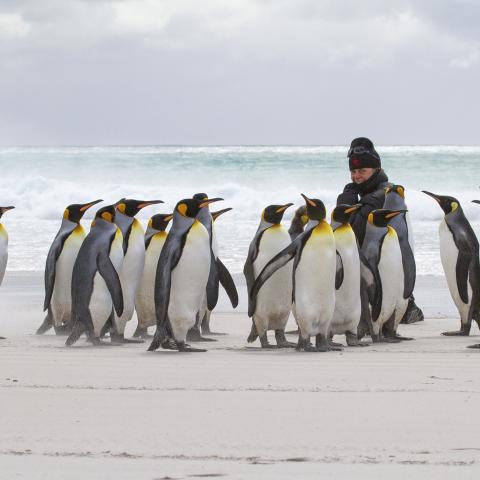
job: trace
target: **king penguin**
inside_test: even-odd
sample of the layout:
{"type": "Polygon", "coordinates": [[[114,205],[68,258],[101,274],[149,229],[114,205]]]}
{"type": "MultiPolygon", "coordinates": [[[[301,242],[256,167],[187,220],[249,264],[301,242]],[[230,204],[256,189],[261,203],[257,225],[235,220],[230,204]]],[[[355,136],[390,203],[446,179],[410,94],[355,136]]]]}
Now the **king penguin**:
{"type": "Polygon", "coordinates": [[[442,332],[447,336],[469,336],[473,318],[480,325],[480,279],[479,244],[475,234],[469,222],[465,216],[459,201],[455,197],[438,195],[426,191],[422,191],[437,201],[445,215],[439,226],[440,248],[440,256],[450,293],[460,315],[460,330],[456,331],[442,332]]]}
{"type": "Polygon", "coordinates": [[[138,326],[133,336],[135,337],[148,338],[148,327],[156,325],[154,293],[155,279],[156,272],[159,259],[162,249],[167,237],[166,229],[170,221],[173,217],[173,214],[156,214],[150,218],[145,235],[145,263],[141,279],[136,293],[135,302],[135,307],[138,319],[138,326]]]}
{"type": "Polygon", "coordinates": [[[123,311],[123,298],[121,284],[118,272],[121,268],[123,260],[123,238],[120,228],[114,223],[115,215],[115,205],[109,205],[98,210],[92,223],[90,231],[81,245],[73,268],[71,293],[72,297],[72,313],[73,329],[66,342],[67,347],[73,345],[85,331],[89,340],[95,345],[106,345],[100,339],[101,331],[112,314],[112,308],[120,317],[123,311]]]}
{"type": "Polygon", "coordinates": [[[160,347],[167,348],[175,348],[181,351],[206,351],[204,350],[191,348],[185,343],[187,332],[195,325],[208,282],[212,255],[209,232],[196,217],[202,209],[214,202],[223,199],[215,198],[202,201],[193,198],[179,201],[175,207],[172,225],[161,253],[156,273],[155,288],[155,303],[157,326],[154,338],[148,350],[153,351],[160,347]]]}
{"type": "Polygon", "coordinates": [[[368,344],[358,341],[357,331],[361,315],[361,298],[360,285],[361,277],[359,249],[355,234],[349,222],[351,215],[363,205],[359,204],[353,206],[347,205],[337,205],[332,213],[332,226],[334,233],[337,256],[336,289],[335,311],[332,319],[331,330],[331,335],[345,334],[347,346],[364,346],[368,344]]]}
{"type": "Polygon", "coordinates": [[[309,220],[306,211],[306,206],[302,205],[296,210],[294,215],[291,221],[290,227],[288,231],[290,236],[292,242],[299,234],[303,233],[305,226],[309,220]]]}
{"type": "MultiPolygon", "coordinates": [[[[2,284],[5,273],[7,263],[8,259],[8,234],[1,222],[0,224],[0,285],[2,284]]],[[[0,207],[0,220],[4,213],[10,210],[16,208],[12,206],[6,207],[0,207]]],[[[4,337],[0,337],[0,339],[4,339],[4,337]]]]}
{"type": "MultiPolygon", "coordinates": [[[[223,268],[224,266],[221,260],[218,266],[220,272],[219,276],[226,285],[224,287],[227,292],[231,292],[231,297],[230,297],[233,308],[238,307],[238,293],[236,293],[236,288],[233,279],[228,271],[226,273],[223,268]]],[[[211,213],[213,222],[212,229],[212,250],[218,249],[215,228],[215,224],[218,217],[233,209],[230,207],[225,208],[211,213]]],[[[201,322],[201,328],[202,334],[209,335],[225,335],[222,333],[216,332],[212,332],[210,328],[210,321],[212,310],[206,309],[206,311],[201,322]]]]}
{"type": "Polygon", "coordinates": [[[408,300],[404,298],[404,278],[402,256],[398,236],[394,228],[389,224],[392,219],[405,213],[405,210],[393,210],[379,209],[371,212],[368,217],[366,232],[361,251],[376,280],[375,298],[371,300],[371,336],[373,342],[388,342],[393,343],[403,340],[411,340],[406,337],[400,337],[397,333],[398,326],[407,308],[408,300]]]}
{"type": "Polygon", "coordinates": [[[398,236],[402,257],[402,262],[404,274],[404,290],[403,295],[405,299],[409,299],[413,293],[416,277],[416,266],[414,254],[414,248],[413,237],[410,219],[405,200],[405,190],[403,186],[399,185],[392,185],[385,188],[385,200],[383,208],[390,210],[406,210],[405,214],[394,217],[390,220],[389,225],[394,228],[398,236]]]}
{"type": "MultiPolygon", "coordinates": [[[[265,283],[259,291],[253,308],[249,297],[249,314],[252,318],[251,332],[247,340],[250,343],[260,338],[262,348],[274,348],[269,342],[267,336],[267,330],[274,330],[277,347],[282,348],[296,346],[286,340],[285,329],[292,307],[292,264],[288,263],[274,273],[265,283]]],[[[262,212],[260,223],[255,235],[250,244],[247,258],[243,270],[247,285],[247,291],[251,291],[255,280],[268,262],[291,243],[290,235],[286,229],[281,223],[284,213],[293,203],[288,203],[283,205],[269,205],[262,212]]]]}
{"type": "Polygon", "coordinates": [[[114,317],[113,328],[110,329],[110,335],[113,341],[121,343],[138,343],[143,341],[138,339],[125,339],[125,328],[128,321],[130,321],[133,315],[135,306],[135,296],[141,277],[144,266],[145,258],[145,244],[143,227],[135,217],[141,209],[155,204],[164,203],[160,200],[140,200],[128,199],[122,198],[116,205],[115,223],[121,230],[123,237],[123,242],[124,258],[120,273],[124,303],[124,307],[122,315],[114,317]]]}
{"type": "Polygon", "coordinates": [[[83,216],[88,209],[103,201],[99,199],[85,204],[71,204],[65,208],[61,225],[50,247],[46,261],[44,279],[45,290],[44,311],[48,310],[46,318],[36,333],[43,334],[53,326],[57,334],[69,334],[71,329],[71,284],[73,267],[80,248],[86,235],[84,228],[80,223],[83,216]]]}
{"type": "MultiPolygon", "coordinates": [[[[219,251],[218,244],[216,237],[213,218],[207,206],[199,211],[198,219],[204,226],[207,230],[209,234],[211,250],[211,263],[205,296],[198,314],[198,319],[195,325],[188,334],[187,340],[192,341],[214,341],[216,340],[200,336],[200,325],[204,323],[206,315],[214,309],[218,301],[219,289],[220,283],[225,290],[234,309],[238,304],[238,294],[233,280],[228,270],[218,256],[219,251]]],[[[208,195],[205,193],[196,193],[192,198],[202,202],[208,201],[208,195]]],[[[202,333],[211,333],[207,327],[202,333]]]]}
{"type": "Polygon", "coordinates": [[[329,345],[329,335],[331,322],[335,306],[336,255],[335,240],[332,228],[325,220],[326,212],[323,202],[318,199],[311,199],[302,194],[306,204],[309,221],[304,232],[297,236],[293,242],[269,261],[257,277],[250,292],[249,305],[249,316],[253,315],[259,291],[268,279],[280,268],[287,264],[290,260],[294,260],[293,269],[292,310],[300,331],[297,350],[310,351],[318,351],[339,350],[339,348],[329,345]],[[309,339],[312,335],[316,337],[316,345],[312,346],[309,339]]]}

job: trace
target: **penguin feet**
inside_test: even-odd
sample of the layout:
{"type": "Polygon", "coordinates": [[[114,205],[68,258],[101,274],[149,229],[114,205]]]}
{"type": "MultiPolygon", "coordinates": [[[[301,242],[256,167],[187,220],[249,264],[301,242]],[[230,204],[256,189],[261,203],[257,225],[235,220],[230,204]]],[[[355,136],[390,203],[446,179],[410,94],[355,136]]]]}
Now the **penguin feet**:
{"type": "Polygon", "coordinates": [[[473,344],[475,345],[471,345],[466,348],[475,349],[480,349],[480,344],[473,344]]]}
{"type": "Polygon", "coordinates": [[[422,311],[415,303],[413,297],[411,297],[408,304],[407,309],[400,323],[405,324],[411,324],[425,320],[424,319],[424,315],[422,311]]]}
{"type": "Polygon", "coordinates": [[[216,342],[217,340],[202,336],[198,327],[196,326],[192,328],[187,332],[187,341],[194,342],[216,342]]]}
{"type": "Polygon", "coordinates": [[[267,333],[266,332],[258,338],[260,338],[260,340],[262,349],[276,349],[277,347],[277,346],[270,344],[267,337],[267,333]]]}
{"type": "Polygon", "coordinates": [[[123,334],[114,333],[112,330],[110,333],[111,342],[113,343],[122,344],[135,344],[144,343],[144,339],[126,339],[123,334]]]}
{"type": "Polygon", "coordinates": [[[278,349],[279,348],[295,348],[296,344],[292,342],[287,341],[284,330],[280,329],[276,329],[278,330],[275,330],[275,336],[278,349]]]}
{"type": "Polygon", "coordinates": [[[372,339],[373,343],[400,343],[401,340],[398,339],[393,337],[385,337],[381,335],[372,335],[372,339]]]}
{"type": "Polygon", "coordinates": [[[98,337],[93,337],[88,339],[88,340],[93,346],[98,347],[110,347],[121,346],[122,344],[117,342],[111,341],[112,342],[107,342],[98,337]]]}
{"type": "Polygon", "coordinates": [[[343,347],[343,344],[335,342],[334,342],[330,339],[328,343],[329,346],[332,347],[343,347]]]}
{"type": "Polygon", "coordinates": [[[153,335],[148,334],[148,327],[143,327],[137,326],[137,327],[133,335],[134,338],[149,339],[153,338],[153,335]]]}
{"type": "Polygon", "coordinates": [[[221,336],[227,335],[227,333],[221,332],[215,332],[211,331],[209,326],[206,326],[202,325],[201,329],[202,335],[206,335],[221,336]]]}
{"type": "Polygon", "coordinates": [[[447,336],[469,336],[469,331],[463,330],[459,330],[461,331],[452,331],[442,332],[442,335],[447,336]]]}
{"type": "Polygon", "coordinates": [[[347,331],[346,333],[345,333],[347,346],[352,347],[363,347],[368,346],[371,344],[367,342],[363,342],[359,340],[356,334],[347,331]]]}
{"type": "Polygon", "coordinates": [[[290,334],[295,335],[300,334],[300,330],[298,328],[295,330],[293,330],[285,332],[286,334],[290,334]]]}
{"type": "Polygon", "coordinates": [[[181,352],[205,352],[208,351],[204,349],[200,349],[194,348],[189,346],[183,342],[178,341],[177,343],[176,341],[178,351],[181,352]]]}
{"type": "MultiPolygon", "coordinates": [[[[1,340],[7,339],[4,337],[0,337],[0,341],[1,340]]],[[[472,348],[473,348],[473,347],[472,346],[472,348]]]]}
{"type": "Polygon", "coordinates": [[[56,335],[59,336],[66,336],[70,335],[71,332],[73,327],[71,323],[66,323],[68,324],[63,324],[60,326],[55,326],[53,327],[56,335]]]}

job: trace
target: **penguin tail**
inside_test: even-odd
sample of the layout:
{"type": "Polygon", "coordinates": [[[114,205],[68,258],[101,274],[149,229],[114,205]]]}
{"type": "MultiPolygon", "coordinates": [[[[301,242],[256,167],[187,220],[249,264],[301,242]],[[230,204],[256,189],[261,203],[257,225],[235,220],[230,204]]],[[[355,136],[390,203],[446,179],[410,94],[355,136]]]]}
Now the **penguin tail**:
{"type": "Polygon", "coordinates": [[[41,335],[47,332],[53,326],[53,322],[51,317],[50,312],[48,312],[43,322],[37,330],[35,335],[41,335]]]}
{"type": "Polygon", "coordinates": [[[70,334],[66,341],[66,346],[70,346],[74,344],[80,337],[85,331],[85,327],[81,322],[77,321],[76,321],[73,326],[72,332],[70,334]]]}
{"type": "Polygon", "coordinates": [[[160,348],[163,338],[162,334],[161,334],[159,329],[157,327],[157,329],[155,332],[154,337],[148,349],[148,351],[154,351],[160,348]]]}
{"type": "Polygon", "coordinates": [[[247,339],[248,344],[249,343],[253,343],[258,337],[258,333],[254,322],[252,320],[252,324],[251,331],[247,339]]]}

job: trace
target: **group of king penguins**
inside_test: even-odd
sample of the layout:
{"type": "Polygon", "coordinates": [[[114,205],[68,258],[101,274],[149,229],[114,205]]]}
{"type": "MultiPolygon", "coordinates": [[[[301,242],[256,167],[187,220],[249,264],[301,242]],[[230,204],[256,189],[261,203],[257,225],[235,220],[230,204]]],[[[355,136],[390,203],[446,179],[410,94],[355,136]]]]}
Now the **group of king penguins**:
{"type": "MultiPolygon", "coordinates": [[[[164,203],[160,200],[143,201],[126,198],[97,210],[88,235],[80,222],[86,211],[103,200],[69,205],[64,212],[61,226],[51,246],[46,260],[44,309],[48,313],[36,334],[41,334],[53,327],[58,335],[67,335],[66,345],[71,346],[84,334],[93,345],[113,345],[142,342],[149,337],[148,328],[155,326],[156,330],[148,350],[153,351],[160,348],[182,351],[207,351],[191,347],[187,342],[214,340],[201,335],[210,334],[210,314],[217,304],[220,284],[224,288],[234,309],[238,304],[238,294],[232,277],[219,257],[214,225],[215,219],[232,208],[211,212],[209,206],[222,198],[210,198],[203,192],[177,202],[173,213],[158,213],[149,219],[146,231],[135,217],[144,207],[164,203]],[[135,309],[139,323],[132,339],[125,339],[125,328],[135,309]],[[103,340],[109,334],[110,342],[103,340]]],[[[262,213],[259,226],[251,242],[244,267],[248,296],[248,315],[253,320],[248,342],[259,339],[262,348],[294,347],[298,350],[315,352],[341,349],[342,344],[332,342],[333,335],[345,335],[347,346],[364,346],[363,336],[369,335],[373,342],[396,342],[412,339],[398,335],[397,330],[414,289],[416,273],[412,233],[402,185],[386,186],[384,207],[369,213],[364,242],[360,249],[349,219],[362,205],[338,205],[333,209],[329,223],[323,201],[301,194],[306,204],[295,212],[289,231],[282,224],[283,214],[293,203],[266,206],[262,213]],[[291,312],[299,328],[297,343],[287,341],[285,329],[291,312]],[[268,330],[275,331],[276,347],[270,344],[267,337],[268,330]]],[[[441,259],[450,293],[460,315],[460,330],[442,333],[448,336],[469,335],[473,319],[480,325],[480,265],[478,240],[457,199],[424,191],[440,205],[444,213],[439,229],[441,259]]],[[[0,285],[4,276],[8,255],[8,234],[0,222],[0,285]]],[[[14,206],[0,208],[0,218],[14,206]]],[[[479,343],[468,348],[480,348],[479,343]]]]}

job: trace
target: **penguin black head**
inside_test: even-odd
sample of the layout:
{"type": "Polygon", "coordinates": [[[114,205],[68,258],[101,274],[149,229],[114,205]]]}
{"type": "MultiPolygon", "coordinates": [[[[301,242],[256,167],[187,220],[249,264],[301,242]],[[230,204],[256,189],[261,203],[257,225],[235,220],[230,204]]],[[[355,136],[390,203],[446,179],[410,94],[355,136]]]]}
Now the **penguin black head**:
{"type": "Polygon", "coordinates": [[[83,216],[86,211],[93,206],[103,201],[101,198],[97,200],[83,204],[72,204],[66,207],[65,212],[64,210],[63,218],[75,223],[79,223],[83,216]]]}
{"type": "Polygon", "coordinates": [[[0,207],[0,218],[2,217],[4,213],[10,210],[16,208],[13,206],[9,206],[5,207],[0,207]]]}
{"type": "Polygon", "coordinates": [[[394,210],[382,209],[378,209],[371,212],[368,217],[368,221],[369,223],[378,227],[386,227],[392,219],[401,214],[407,212],[407,210],[394,210]]]}
{"type": "Polygon", "coordinates": [[[203,201],[208,199],[208,195],[205,193],[195,193],[192,198],[198,200],[203,201]]]}
{"type": "Polygon", "coordinates": [[[270,205],[265,208],[262,213],[262,219],[267,222],[274,224],[279,224],[283,217],[284,213],[289,207],[293,205],[292,203],[288,203],[281,205],[270,205]]]}
{"type": "Polygon", "coordinates": [[[455,212],[460,206],[460,202],[456,198],[449,196],[445,196],[437,195],[427,191],[421,191],[428,195],[438,202],[438,203],[446,215],[450,213],[455,212]]]}
{"type": "Polygon", "coordinates": [[[157,214],[153,216],[149,219],[148,225],[149,227],[159,231],[165,231],[169,222],[173,217],[173,214],[157,214]]]}
{"type": "Polygon", "coordinates": [[[192,198],[190,199],[186,199],[180,200],[177,204],[175,208],[175,212],[177,212],[184,217],[195,218],[201,209],[205,207],[214,202],[224,200],[221,198],[217,198],[201,200],[192,198]]]}
{"type": "Polygon", "coordinates": [[[91,225],[94,225],[95,221],[100,219],[105,221],[109,223],[113,223],[115,219],[116,208],[116,205],[109,205],[104,207],[103,207],[96,212],[95,217],[94,223],[91,225]]]}
{"type": "Polygon", "coordinates": [[[344,224],[349,223],[350,218],[352,214],[362,207],[362,204],[351,205],[341,204],[335,207],[332,213],[332,220],[339,223],[344,224]]]}
{"type": "Polygon", "coordinates": [[[213,212],[211,212],[211,214],[214,222],[217,218],[224,213],[228,212],[229,211],[233,209],[230,207],[229,207],[227,208],[213,212]]]}
{"type": "Polygon", "coordinates": [[[310,220],[321,221],[325,219],[326,215],[326,209],[324,204],[321,200],[317,199],[311,199],[303,194],[301,194],[304,199],[306,203],[307,215],[310,220]]]}
{"type": "Polygon", "coordinates": [[[161,200],[141,200],[129,199],[123,198],[116,203],[116,209],[123,214],[130,217],[134,217],[143,208],[154,204],[165,203],[161,200]]]}
{"type": "Polygon", "coordinates": [[[403,198],[405,198],[405,190],[403,186],[401,185],[393,185],[385,187],[385,195],[387,195],[390,193],[396,193],[402,197],[403,198]]]}

